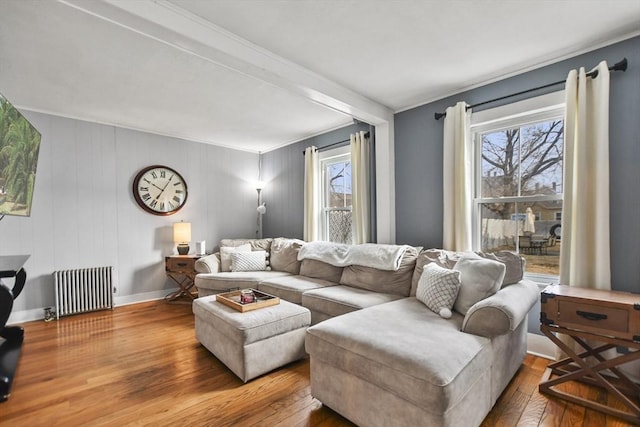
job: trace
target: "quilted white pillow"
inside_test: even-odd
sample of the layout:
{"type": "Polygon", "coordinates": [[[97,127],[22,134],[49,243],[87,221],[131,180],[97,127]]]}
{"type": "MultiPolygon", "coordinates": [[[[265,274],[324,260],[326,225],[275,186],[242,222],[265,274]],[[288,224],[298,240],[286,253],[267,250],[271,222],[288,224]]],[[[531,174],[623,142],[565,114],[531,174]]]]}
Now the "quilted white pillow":
{"type": "Polygon", "coordinates": [[[437,313],[444,318],[450,318],[452,314],[451,310],[453,307],[460,288],[460,272],[444,268],[434,263],[431,263],[424,267],[423,272],[419,279],[416,291],[416,298],[425,304],[431,310],[437,313]]]}
{"type": "Polygon", "coordinates": [[[501,287],[505,274],[506,269],[505,264],[497,261],[481,258],[474,254],[470,256],[464,256],[460,258],[454,267],[454,269],[460,272],[460,277],[461,285],[458,296],[454,305],[454,310],[464,315],[476,303],[496,293],[501,287]]]}
{"type": "Polygon", "coordinates": [[[233,247],[229,246],[229,247],[224,246],[220,247],[220,251],[221,269],[222,272],[227,272],[231,271],[231,254],[235,252],[247,252],[251,251],[251,246],[248,242],[247,244],[245,244],[233,247]]]}
{"type": "Polygon", "coordinates": [[[250,251],[248,252],[233,252],[231,255],[231,272],[252,271],[262,271],[266,270],[266,251],[250,251]]]}

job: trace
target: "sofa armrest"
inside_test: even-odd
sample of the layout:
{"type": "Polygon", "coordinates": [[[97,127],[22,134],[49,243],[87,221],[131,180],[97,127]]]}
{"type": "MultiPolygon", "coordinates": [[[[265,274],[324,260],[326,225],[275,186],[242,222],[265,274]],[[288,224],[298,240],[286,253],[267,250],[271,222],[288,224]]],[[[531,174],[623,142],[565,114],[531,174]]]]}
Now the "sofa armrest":
{"type": "Polygon", "coordinates": [[[540,292],[536,284],[527,280],[522,280],[517,283],[503,288],[493,295],[478,302],[471,307],[465,316],[462,327],[463,332],[490,338],[513,331],[525,318],[539,297],[540,292]]]}
{"type": "Polygon", "coordinates": [[[209,255],[199,258],[195,263],[195,268],[196,272],[201,273],[215,273],[220,272],[220,263],[219,252],[214,254],[209,255]]]}

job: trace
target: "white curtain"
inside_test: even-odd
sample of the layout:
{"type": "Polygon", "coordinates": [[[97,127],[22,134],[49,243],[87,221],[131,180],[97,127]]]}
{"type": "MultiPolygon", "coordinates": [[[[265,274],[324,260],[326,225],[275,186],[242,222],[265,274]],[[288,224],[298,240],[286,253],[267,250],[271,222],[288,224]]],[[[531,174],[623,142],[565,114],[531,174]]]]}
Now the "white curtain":
{"type": "Polygon", "coordinates": [[[444,123],[443,191],[443,249],[457,251],[467,251],[472,249],[472,208],[473,148],[469,128],[469,120],[470,112],[467,111],[465,102],[459,102],[455,106],[447,108],[444,123]]]}
{"type": "Polygon", "coordinates": [[[303,237],[305,241],[313,241],[318,240],[319,228],[319,211],[320,207],[319,202],[320,193],[319,172],[319,161],[316,147],[312,146],[305,149],[305,164],[304,187],[304,216],[303,237]]]}
{"type": "Polygon", "coordinates": [[[609,72],[606,62],[602,61],[597,68],[598,74],[597,78],[588,78],[584,69],[570,71],[566,83],[566,112],[565,123],[564,186],[560,262],[560,283],[566,285],[607,290],[611,289],[610,269],[609,192],[609,72]]]}
{"type": "Polygon", "coordinates": [[[367,243],[370,235],[370,169],[369,165],[370,157],[369,139],[365,135],[364,130],[350,136],[351,159],[352,179],[352,220],[354,243],[356,244],[367,243]]]}

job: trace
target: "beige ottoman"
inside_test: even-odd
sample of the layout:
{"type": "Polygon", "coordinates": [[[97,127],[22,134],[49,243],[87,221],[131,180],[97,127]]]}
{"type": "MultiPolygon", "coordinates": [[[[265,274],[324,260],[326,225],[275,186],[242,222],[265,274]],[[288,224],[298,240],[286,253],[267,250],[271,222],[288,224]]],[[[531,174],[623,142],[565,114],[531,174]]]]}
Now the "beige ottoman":
{"type": "Polygon", "coordinates": [[[245,382],[265,373],[306,356],[304,346],[306,330],[310,323],[310,311],[304,307],[281,300],[280,304],[242,313],[217,302],[216,295],[195,299],[192,306],[195,317],[195,338],[201,343],[241,379],[245,382]]]}

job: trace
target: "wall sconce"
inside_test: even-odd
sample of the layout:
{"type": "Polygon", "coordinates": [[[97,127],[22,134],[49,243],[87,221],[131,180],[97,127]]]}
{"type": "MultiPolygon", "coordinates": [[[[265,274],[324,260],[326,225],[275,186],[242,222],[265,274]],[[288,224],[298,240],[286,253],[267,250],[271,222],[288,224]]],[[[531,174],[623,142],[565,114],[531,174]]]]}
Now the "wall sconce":
{"type": "Polygon", "coordinates": [[[191,223],[182,221],[179,223],[173,223],[173,238],[174,242],[178,244],[177,247],[178,254],[183,255],[188,255],[190,248],[188,243],[191,241],[191,223]]]}

